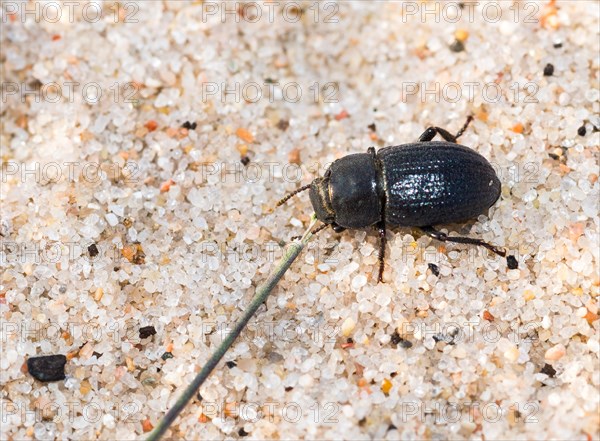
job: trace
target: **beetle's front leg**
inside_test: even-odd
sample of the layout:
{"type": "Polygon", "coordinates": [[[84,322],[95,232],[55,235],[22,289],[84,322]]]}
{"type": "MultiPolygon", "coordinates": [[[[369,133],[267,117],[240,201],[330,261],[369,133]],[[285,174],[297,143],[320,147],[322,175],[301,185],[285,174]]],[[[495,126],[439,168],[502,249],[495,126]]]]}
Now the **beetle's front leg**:
{"type": "Polygon", "coordinates": [[[381,220],[377,225],[377,228],[379,233],[380,241],[379,255],[378,258],[379,262],[379,266],[378,283],[383,283],[383,277],[385,256],[386,238],[386,230],[385,221],[381,220]]]}

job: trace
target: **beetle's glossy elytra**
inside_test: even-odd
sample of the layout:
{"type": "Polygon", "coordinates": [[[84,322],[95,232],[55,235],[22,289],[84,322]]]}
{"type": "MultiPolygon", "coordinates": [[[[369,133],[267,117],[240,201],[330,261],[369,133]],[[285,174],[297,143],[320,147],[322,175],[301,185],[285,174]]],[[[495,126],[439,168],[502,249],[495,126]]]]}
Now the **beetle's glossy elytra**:
{"type": "Polygon", "coordinates": [[[470,148],[446,142],[430,142],[383,148],[377,155],[383,167],[384,186],[386,194],[386,204],[385,221],[391,225],[410,226],[422,226],[460,222],[476,217],[484,212],[497,201],[501,192],[500,182],[490,163],[482,156],[470,148]]]}

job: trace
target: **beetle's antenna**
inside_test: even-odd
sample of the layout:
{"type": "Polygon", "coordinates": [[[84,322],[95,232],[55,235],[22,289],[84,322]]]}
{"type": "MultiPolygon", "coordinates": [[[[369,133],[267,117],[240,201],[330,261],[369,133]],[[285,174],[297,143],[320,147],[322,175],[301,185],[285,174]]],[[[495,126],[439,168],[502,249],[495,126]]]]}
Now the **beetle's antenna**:
{"type": "Polygon", "coordinates": [[[291,198],[297,194],[310,188],[311,184],[308,184],[290,193],[283,198],[278,201],[276,205],[276,207],[278,207],[282,205],[286,202],[291,198]]]}

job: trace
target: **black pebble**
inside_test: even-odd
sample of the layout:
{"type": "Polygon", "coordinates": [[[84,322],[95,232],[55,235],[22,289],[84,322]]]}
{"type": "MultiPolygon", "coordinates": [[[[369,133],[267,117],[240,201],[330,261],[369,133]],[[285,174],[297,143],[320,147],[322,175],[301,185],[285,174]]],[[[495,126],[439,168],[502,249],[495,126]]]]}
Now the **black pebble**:
{"type": "Polygon", "coordinates": [[[280,119],[277,124],[277,128],[283,131],[285,131],[289,126],[289,122],[288,120],[280,119]]]}
{"type": "Polygon", "coordinates": [[[293,390],[293,387],[289,386],[287,388],[286,386],[284,390],[287,392],[293,390]]]}
{"type": "Polygon", "coordinates": [[[95,243],[88,246],[88,252],[91,257],[96,257],[99,253],[98,249],[96,244],[95,243]]]}
{"type": "Polygon", "coordinates": [[[540,371],[542,373],[547,375],[548,377],[553,378],[555,377],[556,371],[553,367],[552,365],[546,363],[542,368],[540,371]]]}
{"type": "Polygon", "coordinates": [[[558,43],[554,43],[553,46],[554,48],[559,49],[557,48],[562,48],[563,44],[562,42],[556,42],[558,43]]]}
{"type": "Polygon", "coordinates": [[[234,361],[228,361],[227,363],[226,361],[226,366],[230,369],[231,369],[237,366],[236,362],[234,361]]]}
{"type": "Polygon", "coordinates": [[[399,344],[402,340],[402,338],[396,330],[391,336],[391,343],[395,345],[399,344]]]}
{"type": "Polygon", "coordinates": [[[47,382],[64,380],[65,378],[64,368],[66,363],[66,357],[63,355],[50,355],[48,356],[32,357],[27,360],[27,364],[28,372],[36,379],[43,382],[47,382]]]}
{"type": "Polygon", "coordinates": [[[403,348],[407,349],[412,347],[413,343],[409,341],[402,338],[396,330],[391,336],[391,343],[396,346],[399,345],[403,348]]]}
{"type": "Polygon", "coordinates": [[[579,136],[585,136],[587,132],[585,125],[582,125],[578,130],[577,132],[579,136]]]}
{"type": "Polygon", "coordinates": [[[183,123],[182,127],[189,130],[195,130],[197,126],[197,124],[196,122],[190,123],[189,121],[185,121],[187,122],[183,123]]]}
{"type": "Polygon", "coordinates": [[[166,352],[160,357],[164,360],[170,359],[175,357],[173,355],[171,352],[166,352]]]}
{"type": "Polygon", "coordinates": [[[154,335],[158,334],[154,326],[144,326],[146,327],[141,327],[139,330],[139,337],[140,339],[144,339],[153,335],[154,335]]]}
{"type": "Polygon", "coordinates": [[[250,162],[250,158],[247,156],[245,156],[241,158],[241,163],[245,166],[249,164],[250,162]]]}
{"type": "Polygon", "coordinates": [[[240,437],[244,437],[249,435],[249,433],[248,433],[242,428],[240,428],[239,432],[238,430],[238,434],[240,437]]]}
{"type": "Polygon", "coordinates": [[[465,47],[463,43],[461,41],[457,40],[455,40],[449,47],[451,51],[456,52],[460,52],[464,51],[465,47]]]}
{"type": "Polygon", "coordinates": [[[552,76],[554,73],[554,66],[550,63],[549,63],[544,67],[543,74],[545,76],[552,76]]]}
{"type": "Polygon", "coordinates": [[[376,124],[374,123],[372,123],[368,125],[367,128],[373,132],[376,132],[376,124]]]}
{"type": "Polygon", "coordinates": [[[507,261],[507,265],[509,269],[517,269],[518,267],[518,262],[516,258],[514,256],[510,255],[506,258],[507,261]]]}
{"type": "Polygon", "coordinates": [[[457,343],[455,341],[456,333],[452,333],[446,334],[441,333],[433,336],[433,338],[436,343],[441,341],[442,342],[446,343],[448,345],[453,346],[457,343]]]}
{"type": "Polygon", "coordinates": [[[428,267],[432,272],[435,276],[439,276],[440,271],[438,266],[432,263],[430,263],[429,262],[428,267]]]}
{"type": "Polygon", "coordinates": [[[411,348],[413,345],[413,343],[407,340],[403,339],[402,339],[400,343],[401,346],[406,349],[411,348]]]}

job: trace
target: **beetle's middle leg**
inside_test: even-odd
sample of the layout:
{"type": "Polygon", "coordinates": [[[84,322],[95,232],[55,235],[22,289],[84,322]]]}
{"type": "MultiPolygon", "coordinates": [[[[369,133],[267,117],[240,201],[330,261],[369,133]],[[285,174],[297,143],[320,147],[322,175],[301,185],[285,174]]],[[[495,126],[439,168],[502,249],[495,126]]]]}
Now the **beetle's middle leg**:
{"type": "Polygon", "coordinates": [[[446,130],[442,128],[433,126],[426,129],[417,141],[421,142],[429,142],[438,134],[445,140],[452,143],[456,143],[458,138],[464,133],[470,123],[474,119],[470,114],[462,128],[458,131],[456,135],[453,135],[446,130]]]}
{"type": "Polygon", "coordinates": [[[378,260],[379,260],[379,266],[378,283],[383,283],[383,275],[385,263],[385,249],[387,241],[386,236],[386,230],[385,221],[381,220],[377,225],[377,228],[379,233],[380,239],[380,244],[378,260]]]}
{"type": "Polygon", "coordinates": [[[445,233],[439,231],[430,226],[425,227],[420,227],[421,230],[428,235],[433,238],[443,242],[453,242],[457,243],[470,244],[484,247],[489,250],[502,257],[506,257],[506,250],[503,248],[495,246],[481,240],[473,238],[457,236],[449,236],[445,233]]]}

